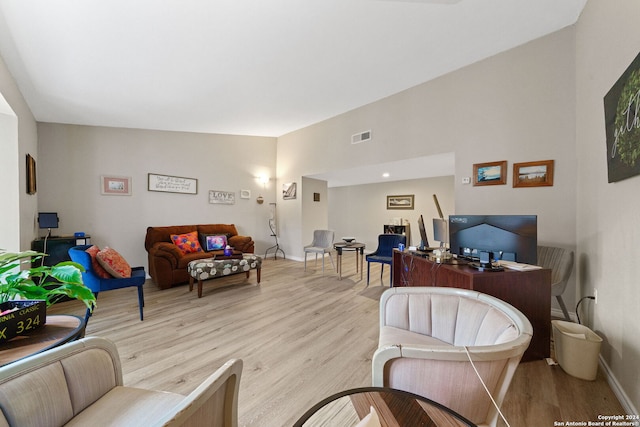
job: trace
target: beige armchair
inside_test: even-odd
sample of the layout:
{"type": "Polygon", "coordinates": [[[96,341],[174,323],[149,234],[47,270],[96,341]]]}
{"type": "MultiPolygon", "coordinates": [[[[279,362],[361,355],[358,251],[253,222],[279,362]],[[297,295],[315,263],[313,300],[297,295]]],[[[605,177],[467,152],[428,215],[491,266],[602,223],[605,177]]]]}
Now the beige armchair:
{"type": "Polygon", "coordinates": [[[452,288],[430,287],[395,287],[384,292],[380,301],[380,325],[379,346],[372,359],[373,385],[405,390],[426,397],[454,410],[479,426],[495,426],[498,418],[498,413],[469,361],[470,357],[497,405],[502,403],[519,362],[531,339],[533,333],[531,324],[523,314],[507,303],[491,296],[474,291],[452,288]]]}
{"type": "Polygon", "coordinates": [[[4,366],[0,370],[0,426],[111,426],[237,426],[237,405],[239,384],[242,368],[242,361],[237,359],[230,360],[211,375],[188,396],[168,392],[148,390],[124,386],[120,361],[116,347],[112,342],[103,338],[91,337],[82,339],[4,366]]]}

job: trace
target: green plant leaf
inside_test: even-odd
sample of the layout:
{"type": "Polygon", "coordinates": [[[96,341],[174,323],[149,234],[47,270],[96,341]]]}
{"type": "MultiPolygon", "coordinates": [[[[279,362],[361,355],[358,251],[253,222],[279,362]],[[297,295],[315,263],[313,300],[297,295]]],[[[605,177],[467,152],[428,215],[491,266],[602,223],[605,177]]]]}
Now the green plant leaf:
{"type": "Polygon", "coordinates": [[[53,266],[33,265],[33,261],[41,259],[45,254],[33,251],[27,251],[15,253],[0,250],[0,303],[14,299],[26,299],[45,300],[48,307],[64,296],[82,301],[91,310],[96,306],[96,298],[92,291],[83,284],[82,274],[85,270],[80,264],[69,261],[62,262],[53,266]]]}

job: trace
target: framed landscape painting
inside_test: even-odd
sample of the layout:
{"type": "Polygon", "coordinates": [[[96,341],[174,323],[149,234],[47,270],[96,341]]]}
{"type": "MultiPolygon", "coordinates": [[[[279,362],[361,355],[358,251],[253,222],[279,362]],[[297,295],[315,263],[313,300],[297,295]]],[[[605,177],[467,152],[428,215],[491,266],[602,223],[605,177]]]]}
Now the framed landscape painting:
{"type": "Polygon", "coordinates": [[[414,210],[414,195],[391,195],[387,197],[387,209],[397,209],[414,210]]]}
{"type": "Polygon", "coordinates": [[[474,186],[497,185],[502,185],[506,184],[507,166],[507,161],[498,161],[494,162],[473,164],[474,186]]]}
{"type": "Polygon", "coordinates": [[[537,161],[521,163],[514,163],[513,170],[513,187],[528,187],[553,186],[554,166],[554,160],[546,160],[544,161],[537,161]]]}

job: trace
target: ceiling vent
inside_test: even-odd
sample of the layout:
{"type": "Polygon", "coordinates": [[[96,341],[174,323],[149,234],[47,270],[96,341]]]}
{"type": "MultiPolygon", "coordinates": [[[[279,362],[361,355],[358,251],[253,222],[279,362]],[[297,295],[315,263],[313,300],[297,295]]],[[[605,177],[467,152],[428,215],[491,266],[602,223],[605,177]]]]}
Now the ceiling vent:
{"type": "Polygon", "coordinates": [[[371,130],[370,130],[359,133],[354,135],[353,134],[351,143],[353,144],[357,144],[363,142],[365,142],[371,140],[371,130]]]}

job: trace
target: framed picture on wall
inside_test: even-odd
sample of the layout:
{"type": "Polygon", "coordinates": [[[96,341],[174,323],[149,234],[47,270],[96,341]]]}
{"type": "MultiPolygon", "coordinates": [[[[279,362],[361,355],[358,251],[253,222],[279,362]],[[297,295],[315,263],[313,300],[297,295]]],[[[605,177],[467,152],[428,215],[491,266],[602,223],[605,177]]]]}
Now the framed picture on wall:
{"type": "Polygon", "coordinates": [[[395,209],[414,210],[414,195],[388,195],[387,198],[387,209],[395,209]]]}
{"type": "Polygon", "coordinates": [[[34,158],[30,154],[26,154],[26,190],[27,194],[32,195],[36,194],[37,189],[36,182],[36,162],[34,158]]]}
{"type": "Polygon", "coordinates": [[[520,163],[514,163],[513,168],[513,187],[528,187],[553,186],[554,164],[554,160],[547,160],[543,161],[536,161],[520,163]]]}
{"type": "Polygon", "coordinates": [[[296,199],[297,191],[297,184],[294,182],[290,183],[287,183],[283,184],[283,199],[286,200],[291,200],[296,199]]]}
{"type": "Polygon", "coordinates": [[[507,166],[507,161],[498,161],[492,162],[474,164],[473,167],[474,186],[497,185],[502,185],[506,184],[507,166]]]}
{"type": "Polygon", "coordinates": [[[106,195],[131,195],[131,177],[114,176],[103,175],[101,178],[101,194],[106,195]]]}

